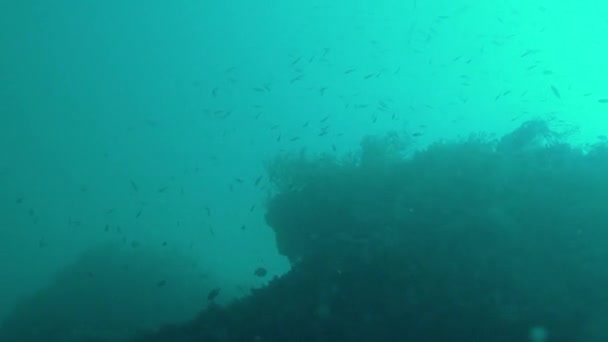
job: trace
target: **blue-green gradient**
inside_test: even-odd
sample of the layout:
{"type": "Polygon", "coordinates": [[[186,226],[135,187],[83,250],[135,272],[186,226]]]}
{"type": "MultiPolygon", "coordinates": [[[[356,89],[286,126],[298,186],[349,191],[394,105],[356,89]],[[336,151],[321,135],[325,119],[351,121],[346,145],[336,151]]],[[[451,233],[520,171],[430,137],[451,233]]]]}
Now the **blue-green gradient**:
{"type": "Polygon", "coordinates": [[[16,300],[46,286],[51,276],[89,248],[108,242],[149,246],[169,245],[167,253],[181,253],[195,259],[212,274],[209,287],[221,286],[225,300],[245,294],[249,288],[262,285],[268,278],[257,278],[252,271],[263,264],[273,276],[288,270],[288,262],[277,253],[272,232],[264,223],[264,203],[269,191],[266,177],[255,183],[264,172],[264,161],[281,151],[334,151],[341,153],[356,149],[362,136],[394,130],[416,133],[419,147],[438,139],[450,139],[480,131],[501,134],[531,118],[545,118],[558,128],[575,132],[572,138],[580,142],[594,141],[608,132],[608,77],[607,49],[608,3],[588,0],[528,1],[305,0],[161,1],[3,0],[0,4],[0,270],[0,318],[10,311],[16,300]]]}

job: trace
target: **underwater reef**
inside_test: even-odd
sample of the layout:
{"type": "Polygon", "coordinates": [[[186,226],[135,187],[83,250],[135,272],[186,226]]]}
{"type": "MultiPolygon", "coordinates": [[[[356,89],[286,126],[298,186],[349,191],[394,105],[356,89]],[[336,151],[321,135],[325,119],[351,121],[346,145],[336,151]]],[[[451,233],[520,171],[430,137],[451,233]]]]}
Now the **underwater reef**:
{"type": "Polygon", "coordinates": [[[101,341],[126,342],[141,332],[152,330],[160,325],[191,320],[202,308],[200,303],[205,303],[205,294],[201,292],[208,288],[211,276],[193,260],[179,253],[167,252],[163,248],[144,245],[134,247],[118,243],[108,243],[85,251],[72,263],[56,274],[47,286],[28,297],[22,298],[14,309],[0,324],[0,342],[62,342],[101,341]]]}
{"type": "Polygon", "coordinates": [[[268,163],[268,173],[276,188],[268,203],[266,220],[275,232],[278,249],[293,262],[290,272],[228,306],[210,306],[189,323],[168,326],[141,336],[136,342],[251,341],[505,341],[577,341],[596,342],[608,340],[608,170],[608,147],[604,142],[582,148],[570,145],[543,121],[530,121],[500,139],[477,135],[461,141],[436,143],[421,151],[410,151],[408,139],[395,134],[363,140],[360,153],[340,158],[332,156],[281,155],[268,163]]]}
{"type": "MultiPolygon", "coordinates": [[[[267,162],[267,171],[274,188],[266,207],[266,221],[275,233],[278,250],[292,262],[292,270],[224,307],[207,300],[208,289],[201,289],[201,309],[195,318],[138,331],[132,342],[170,342],[386,341],[599,342],[608,340],[608,144],[602,142],[587,146],[574,146],[542,121],[531,121],[499,139],[478,134],[456,142],[439,142],[417,151],[408,137],[395,133],[363,139],[359,152],[341,157],[330,155],[282,154],[267,162]]],[[[80,341],[97,342],[119,341],[111,336],[88,336],[80,341]]],[[[144,311],[151,315],[166,308],[148,306],[144,311]]],[[[39,336],[38,341],[61,341],[50,335],[39,336]]],[[[29,321],[15,314],[22,327],[29,321]]],[[[65,321],[62,328],[76,323],[65,321]]]]}

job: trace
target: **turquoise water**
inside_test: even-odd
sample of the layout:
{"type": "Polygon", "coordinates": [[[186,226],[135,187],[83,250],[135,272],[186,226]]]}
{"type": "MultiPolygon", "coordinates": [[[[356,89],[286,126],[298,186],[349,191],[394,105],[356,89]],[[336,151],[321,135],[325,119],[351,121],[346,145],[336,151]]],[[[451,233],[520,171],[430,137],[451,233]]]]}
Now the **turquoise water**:
{"type": "MultiPolygon", "coordinates": [[[[5,1],[0,8],[0,256],[2,287],[0,294],[0,318],[10,312],[17,301],[52,283],[53,276],[87,251],[108,244],[132,249],[153,250],[194,261],[206,277],[205,290],[222,287],[221,301],[239,297],[289,269],[288,261],[277,252],[272,231],[264,222],[264,205],[270,190],[263,163],[281,151],[346,152],[357,149],[362,136],[395,130],[413,135],[419,147],[440,139],[452,139],[480,131],[501,135],[533,117],[548,120],[556,129],[573,132],[572,139],[579,144],[598,140],[608,132],[608,67],[605,61],[608,4],[592,1],[433,1],[237,1],[219,2],[197,1],[23,1],[5,1]],[[263,265],[270,277],[257,277],[254,271],[263,265]]],[[[183,284],[198,282],[185,277],[183,284]]]]}

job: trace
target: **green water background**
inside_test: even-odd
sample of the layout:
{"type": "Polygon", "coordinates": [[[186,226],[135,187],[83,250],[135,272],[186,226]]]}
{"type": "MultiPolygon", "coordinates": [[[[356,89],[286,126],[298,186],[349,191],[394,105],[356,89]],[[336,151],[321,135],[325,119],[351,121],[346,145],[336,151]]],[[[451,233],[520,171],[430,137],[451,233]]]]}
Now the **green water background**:
{"type": "Polygon", "coordinates": [[[269,191],[262,162],[282,151],[334,151],[341,154],[356,149],[362,136],[394,130],[416,135],[417,147],[439,139],[452,139],[480,131],[501,135],[531,118],[545,118],[562,130],[576,130],[571,139],[579,143],[594,141],[608,132],[608,87],[608,70],[606,41],[608,4],[596,1],[282,1],[250,0],[228,1],[2,1],[0,8],[0,268],[1,275],[0,318],[9,311],[17,299],[47,285],[51,276],[90,247],[106,242],[158,245],[167,242],[171,249],[195,258],[217,275],[213,282],[224,289],[226,298],[244,294],[242,289],[264,284],[252,271],[263,264],[273,276],[289,269],[287,261],[277,254],[271,230],[264,224],[264,202],[269,191]]]}

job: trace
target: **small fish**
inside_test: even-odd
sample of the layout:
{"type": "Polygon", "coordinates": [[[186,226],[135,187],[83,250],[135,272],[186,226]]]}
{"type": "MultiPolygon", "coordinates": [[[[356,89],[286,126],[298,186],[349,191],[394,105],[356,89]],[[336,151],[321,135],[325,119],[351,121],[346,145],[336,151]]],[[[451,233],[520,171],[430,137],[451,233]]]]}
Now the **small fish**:
{"type": "Polygon", "coordinates": [[[137,213],[135,217],[135,218],[139,218],[141,216],[142,212],[141,208],[137,213]]]}
{"type": "Polygon", "coordinates": [[[558,97],[556,98],[561,99],[561,96],[559,91],[556,87],[552,85],[551,88],[552,91],[555,97],[558,97]]]}
{"type": "Polygon", "coordinates": [[[162,193],[167,192],[165,191],[169,188],[167,187],[162,187],[157,190],[158,193],[162,193]]]}
{"type": "Polygon", "coordinates": [[[299,57],[295,59],[291,64],[293,66],[297,64],[301,59],[303,57],[299,57]]]}
{"type": "Polygon", "coordinates": [[[130,180],[130,182],[132,189],[136,192],[138,192],[138,188],[139,189],[136,183],[132,180],[130,180]]]}
{"type": "Polygon", "coordinates": [[[166,284],[166,280],[162,280],[158,281],[156,285],[158,286],[156,287],[164,287],[166,284]]]}
{"type": "Polygon", "coordinates": [[[608,104],[608,98],[601,98],[603,99],[599,99],[598,102],[602,104],[608,104]]]}
{"type": "Polygon", "coordinates": [[[322,50],[324,50],[323,53],[322,58],[326,56],[330,51],[330,48],[327,48],[327,47],[322,50]]]}
{"type": "Polygon", "coordinates": [[[266,276],[268,272],[267,271],[264,267],[259,267],[254,271],[254,275],[258,277],[264,277],[266,276]]]}
{"type": "Polygon", "coordinates": [[[208,301],[213,301],[220,293],[221,288],[215,288],[210,291],[209,292],[207,298],[208,301]]]}
{"type": "Polygon", "coordinates": [[[540,50],[534,49],[529,49],[527,50],[522,54],[519,56],[522,58],[527,56],[533,54],[540,52],[540,50]]]}
{"type": "Polygon", "coordinates": [[[260,183],[263,177],[264,176],[261,176],[257,177],[254,183],[255,186],[258,186],[260,183]]]}
{"type": "Polygon", "coordinates": [[[300,76],[297,76],[293,78],[290,80],[290,84],[292,84],[302,79],[303,77],[303,75],[298,75],[300,76]]]}

